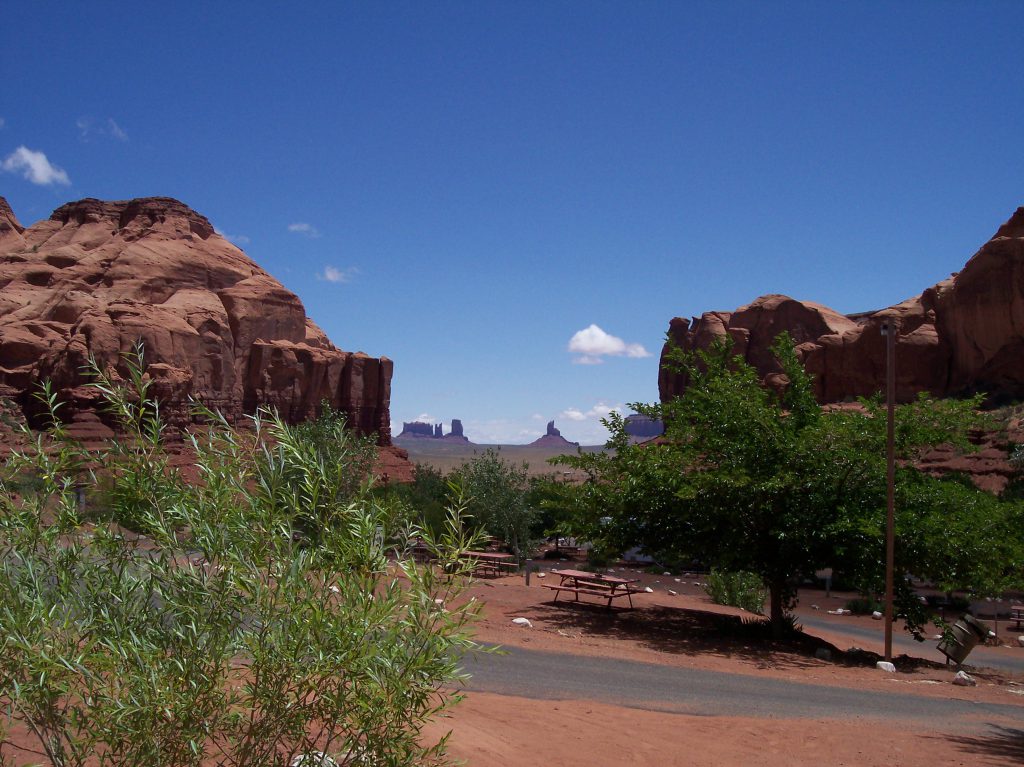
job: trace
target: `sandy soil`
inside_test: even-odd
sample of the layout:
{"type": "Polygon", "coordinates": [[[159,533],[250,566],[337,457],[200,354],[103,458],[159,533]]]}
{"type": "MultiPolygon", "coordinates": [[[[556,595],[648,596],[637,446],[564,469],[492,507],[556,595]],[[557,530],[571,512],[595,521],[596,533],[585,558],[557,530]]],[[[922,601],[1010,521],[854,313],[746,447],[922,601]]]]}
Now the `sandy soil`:
{"type": "MultiPolygon", "coordinates": [[[[954,733],[947,722],[915,723],[679,715],[582,700],[564,701],[534,700],[472,691],[447,720],[434,724],[431,735],[452,729],[451,753],[473,765],[533,765],[543,761],[563,765],[816,765],[1018,765],[1024,762],[1024,732],[1012,722],[1001,722],[1002,729],[954,733]]],[[[954,672],[940,664],[903,659],[896,675],[875,670],[872,663],[845,658],[844,649],[868,643],[843,631],[852,626],[877,630],[877,645],[863,649],[882,652],[882,625],[869,617],[835,616],[835,630],[810,632],[810,638],[798,646],[716,635],[707,618],[708,614],[742,615],[741,611],[712,604],[703,593],[699,576],[655,576],[628,570],[624,573],[655,590],[637,597],[637,609],[608,611],[602,606],[552,603],[552,591],[538,587],[547,580],[534,574],[528,587],[520,575],[479,581],[470,593],[486,605],[477,638],[510,646],[618,658],[826,685],[1020,706],[1024,716],[1024,677],[1010,673],[978,669],[978,687],[954,687],[951,682],[954,672]],[[814,658],[815,647],[832,647],[834,662],[814,658]],[[515,627],[512,617],[528,617],[533,628],[515,627]]],[[[804,593],[797,613],[822,615],[845,603],[850,594],[804,593]]],[[[1024,657],[1024,648],[1004,647],[996,651],[1024,657]]]]}
{"type": "MultiPolygon", "coordinates": [[[[532,574],[529,587],[521,574],[476,581],[467,594],[485,605],[476,636],[480,641],[565,653],[623,659],[815,684],[1020,706],[1021,717],[1004,717],[992,727],[981,717],[977,728],[944,721],[920,720],[878,721],[740,716],[700,716],[645,709],[588,700],[538,700],[474,691],[445,718],[434,721],[424,733],[430,743],[451,730],[450,754],[474,767],[524,767],[550,763],[561,767],[628,764],[637,767],[737,767],[741,765],[935,767],[939,765],[1024,765],[1024,675],[979,669],[977,687],[953,687],[953,671],[935,663],[903,659],[896,675],[877,671],[869,659],[847,657],[843,650],[864,641],[844,632],[854,626],[878,631],[875,651],[881,651],[881,624],[866,617],[835,616],[835,629],[814,632],[800,642],[778,643],[722,632],[720,616],[744,616],[740,611],[711,604],[702,591],[699,575],[650,575],[627,569],[621,573],[654,590],[636,597],[636,609],[607,611],[602,605],[552,603],[553,592],[540,586],[555,576],[532,574]],[[833,650],[833,662],[817,659],[813,652],[822,647],[833,650]],[[513,617],[529,618],[531,629],[512,625],[513,617]]],[[[843,605],[849,594],[804,593],[797,614],[828,615],[827,610],[843,605]]],[[[16,753],[16,765],[42,761],[30,753],[16,753]]],[[[1024,648],[1006,647],[994,651],[1024,658],[1024,648]]],[[[23,745],[31,742],[17,727],[12,738],[23,745]]],[[[544,570],[560,564],[544,562],[544,570]]]]}

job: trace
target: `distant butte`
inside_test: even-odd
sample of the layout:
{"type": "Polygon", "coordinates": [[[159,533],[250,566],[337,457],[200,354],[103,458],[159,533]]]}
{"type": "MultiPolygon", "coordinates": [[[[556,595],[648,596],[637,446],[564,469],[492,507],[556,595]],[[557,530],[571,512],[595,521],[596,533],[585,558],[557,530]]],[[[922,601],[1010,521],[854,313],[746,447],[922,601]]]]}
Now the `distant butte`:
{"type": "Polygon", "coordinates": [[[412,474],[403,452],[391,447],[389,411],[392,361],[338,349],[306,314],[300,300],[216,231],[206,218],[179,201],[159,196],[121,201],[86,199],[62,205],[46,220],[24,228],[3,197],[0,201],[0,393],[31,422],[35,413],[31,396],[43,379],[54,382],[73,432],[96,439],[111,433],[93,390],[84,387],[83,368],[93,356],[101,366],[120,368],[121,355],[143,340],[148,374],[169,424],[180,429],[191,422],[190,397],[220,411],[233,423],[262,404],[271,406],[292,423],[315,416],[324,400],[343,413],[357,432],[376,435],[389,476],[396,481],[412,474]]]}
{"type": "Polygon", "coordinates": [[[403,422],[403,430],[396,436],[396,441],[431,439],[462,442],[472,444],[464,434],[462,423],[460,419],[452,419],[450,433],[446,435],[443,432],[443,424],[432,424],[418,421],[412,422],[403,422]]]}
{"type": "Polygon", "coordinates": [[[579,447],[579,442],[571,442],[562,437],[560,430],[554,426],[554,420],[548,422],[545,434],[529,444],[532,446],[543,447],[579,447]]]}

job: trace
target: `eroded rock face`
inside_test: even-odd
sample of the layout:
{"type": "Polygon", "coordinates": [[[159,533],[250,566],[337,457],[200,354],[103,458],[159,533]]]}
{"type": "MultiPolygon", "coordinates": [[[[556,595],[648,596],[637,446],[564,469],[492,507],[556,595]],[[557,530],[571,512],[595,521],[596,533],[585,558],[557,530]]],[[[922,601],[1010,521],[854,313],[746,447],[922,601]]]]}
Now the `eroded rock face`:
{"type": "MultiPolygon", "coordinates": [[[[798,355],[815,380],[816,394],[821,402],[839,402],[880,392],[885,382],[885,339],[881,334],[882,323],[895,319],[898,323],[896,376],[897,398],[905,403],[924,390],[939,397],[984,392],[994,401],[1024,398],[1024,208],[1019,208],[958,274],[897,305],[873,312],[846,316],[820,305],[777,295],[764,296],[733,312],[708,312],[690,321],[676,317],[669,325],[670,336],[683,350],[706,349],[717,337],[732,337],[735,351],[759,371],[767,384],[776,385],[781,372],[769,349],[776,335],[787,330],[796,342],[798,355]]],[[[687,381],[663,370],[658,379],[662,401],[681,393],[687,381]]]]}
{"type": "MultiPolygon", "coordinates": [[[[920,391],[943,397],[985,392],[991,405],[1024,398],[1024,208],[1020,208],[958,273],[893,307],[847,317],[823,306],[776,295],[761,297],[734,312],[708,312],[690,321],[674,318],[668,330],[675,343],[687,350],[706,349],[716,338],[732,337],[735,351],[758,370],[767,386],[778,387],[787,383],[769,349],[774,338],[784,330],[793,335],[801,361],[814,377],[815,393],[822,403],[838,403],[881,392],[885,384],[885,339],[880,332],[882,324],[895,319],[899,325],[896,353],[896,399],[910,402],[920,391]]],[[[937,447],[921,458],[917,467],[936,476],[957,472],[968,476],[978,488],[1000,493],[1016,474],[1006,457],[1012,445],[1024,441],[1024,428],[1014,424],[1005,432],[980,433],[973,438],[979,450],[963,455],[948,446],[937,447]]],[[[687,383],[681,376],[660,370],[659,390],[663,401],[682,393],[687,383]]]]}
{"type": "Polygon", "coordinates": [[[361,434],[377,434],[381,446],[391,445],[389,405],[392,361],[339,350],[307,316],[300,300],[218,233],[206,218],[173,198],[147,198],[124,201],[79,200],[58,208],[48,220],[23,228],[4,199],[0,200],[0,394],[14,399],[31,416],[31,393],[43,379],[51,379],[68,405],[69,418],[84,429],[100,430],[92,391],[84,388],[82,369],[92,355],[104,367],[121,365],[120,356],[141,339],[145,346],[147,369],[168,420],[179,428],[189,423],[189,396],[219,410],[233,422],[263,404],[273,406],[291,423],[314,416],[324,399],[343,412],[361,434]]]}

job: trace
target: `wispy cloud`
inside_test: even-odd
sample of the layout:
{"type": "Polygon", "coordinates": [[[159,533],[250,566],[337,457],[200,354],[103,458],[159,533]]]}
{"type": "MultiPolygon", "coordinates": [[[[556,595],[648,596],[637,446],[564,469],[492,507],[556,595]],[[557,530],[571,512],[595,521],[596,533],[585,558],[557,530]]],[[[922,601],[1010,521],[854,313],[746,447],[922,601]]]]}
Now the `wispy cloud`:
{"type": "Polygon", "coordinates": [[[5,126],[5,119],[2,117],[0,117],[0,129],[3,129],[5,126]]]}
{"type": "Polygon", "coordinates": [[[237,234],[230,234],[214,226],[215,233],[226,239],[236,245],[242,245],[249,244],[251,240],[248,236],[237,234]]]}
{"type": "Polygon", "coordinates": [[[631,358],[638,358],[649,357],[650,353],[639,343],[628,343],[618,337],[608,333],[594,323],[586,328],[575,333],[570,340],[568,346],[568,352],[578,355],[573,359],[573,363],[589,365],[601,364],[606,356],[623,356],[631,358]]]}
{"type": "Polygon", "coordinates": [[[358,268],[351,267],[340,269],[331,265],[326,265],[318,275],[318,279],[333,283],[350,283],[359,272],[358,268]]]}
{"type": "Polygon", "coordinates": [[[575,407],[569,407],[562,411],[557,417],[559,419],[564,419],[577,422],[581,422],[590,420],[595,421],[608,417],[613,412],[624,413],[624,406],[620,404],[610,405],[604,402],[599,402],[585,412],[575,407]]]}
{"type": "Polygon", "coordinates": [[[300,234],[310,238],[318,238],[320,234],[319,230],[314,226],[306,222],[298,222],[290,224],[287,228],[289,232],[300,234]]]}
{"type": "Polygon", "coordinates": [[[111,117],[99,121],[90,116],[83,116],[76,119],[76,126],[79,130],[81,141],[88,141],[95,137],[108,137],[123,142],[128,141],[128,133],[111,117]]]}
{"type": "Polygon", "coordinates": [[[1,166],[4,171],[12,173],[19,173],[26,179],[34,184],[44,186],[57,184],[62,185],[70,185],[70,180],[66,172],[61,168],[52,164],[42,151],[34,151],[20,145],[16,150],[6,157],[1,166]]]}

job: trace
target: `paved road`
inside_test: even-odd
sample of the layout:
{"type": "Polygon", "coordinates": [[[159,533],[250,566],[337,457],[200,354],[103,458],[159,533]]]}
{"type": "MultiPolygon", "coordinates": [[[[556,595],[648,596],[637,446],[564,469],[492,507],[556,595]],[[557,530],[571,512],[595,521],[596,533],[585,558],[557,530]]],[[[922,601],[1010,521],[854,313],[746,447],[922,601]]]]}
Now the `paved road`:
{"type": "MultiPolygon", "coordinates": [[[[878,628],[874,629],[843,622],[841,617],[820,617],[802,612],[797,621],[806,629],[819,629],[852,637],[860,641],[851,641],[851,645],[859,645],[864,649],[882,654],[884,646],[884,633],[882,623],[878,621],[878,628]]],[[[966,661],[966,665],[984,666],[1012,672],[1024,673],[1024,649],[1010,653],[994,650],[981,645],[972,650],[966,661]]],[[[945,663],[945,657],[936,649],[937,641],[929,639],[924,642],[917,642],[901,627],[897,625],[893,633],[893,645],[894,655],[904,654],[945,663]]],[[[846,646],[837,649],[846,650],[846,646]]]]}
{"type": "Polygon", "coordinates": [[[988,723],[1008,723],[1024,737],[1024,705],[994,704],[918,696],[900,692],[884,693],[786,681],[757,676],[681,668],[641,662],[509,648],[506,655],[478,654],[466,659],[464,669],[473,675],[467,689],[539,699],[586,699],[650,710],[701,715],[834,719],[928,721],[930,725],[945,730],[983,730],[988,723]]]}

